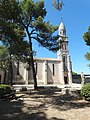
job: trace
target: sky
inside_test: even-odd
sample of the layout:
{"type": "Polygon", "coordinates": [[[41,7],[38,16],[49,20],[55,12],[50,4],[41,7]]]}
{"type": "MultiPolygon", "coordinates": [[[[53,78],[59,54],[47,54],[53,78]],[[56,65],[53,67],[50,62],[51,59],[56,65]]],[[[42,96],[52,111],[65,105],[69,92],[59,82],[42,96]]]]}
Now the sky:
{"type": "MultiPolygon", "coordinates": [[[[83,56],[87,53],[86,52],[90,51],[90,47],[86,46],[86,44],[84,40],[83,39],[83,34],[88,30],[88,26],[90,26],[90,13],[89,15],[90,9],[90,0],[63,0],[64,4],[64,5],[61,11],[57,11],[51,4],[53,0],[45,0],[45,7],[47,11],[47,14],[45,18],[46,21],[49,20],[51,24],[56,25],[60,25],[60,22],[63,17],[63,22],[66,28],[67,35],[69,42],[69,53],[71,57],[72,65],[72,70],[77,73],[81,73],[82,72],[86,74],[90,74],[90,68],[86,65],[90,63],[90,61],[87,61],[85,57],[83,56]]],[[[35,41],[33,44],[33,48],[36,52],[37,50],[36,57],[41,58],[57,58],[57,53],[54,53],[46,49],[47,48],[39,47],[38,45],[35,41]]]]}

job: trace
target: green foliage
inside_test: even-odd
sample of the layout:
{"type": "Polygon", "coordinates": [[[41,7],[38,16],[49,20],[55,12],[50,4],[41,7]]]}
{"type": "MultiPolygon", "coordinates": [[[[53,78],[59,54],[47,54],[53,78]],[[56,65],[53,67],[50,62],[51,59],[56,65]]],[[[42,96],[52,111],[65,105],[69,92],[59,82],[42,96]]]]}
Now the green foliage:
{"type": "MultiPolygon", "coordinates": [[[[46,9],[44,7],[44,1],[42,0],[35,2],[33,1],[35,0],[23,0],[18,3],[17,4],[17,0],[1,0],[0,9],[0,26],[1,30],[0,31],[0,36],[2,42],[3,40],[4,44],[6,44],[11,47],[10,49],[12,53],[13,49],[11,48],[14,48],[14,50],[16,53],[15,48],[16,50],[18,47],[18,52],[17,53],[19,53],[21,49],[22,49],[24,53],[25,47],[24,48],[24,49],[19,46],[22,46],[18,44],[22,42],[21,41],[25,34],[24,35],[24,30],[26,30],[27,35],[29,32],[29,38],[31,38],[37,40],[41,46],[48,48],[48,49],[53,51],[57,51],[57,41],[58,37],[56,36],[51,35],[57,30],[58,26],[55,26],[51,25],[49,21],[47,22],[44,21],[44,17],[46,16],[46,9]]],[[[23,45],[25,45],[24,42],[23,45]]]]}
{"type": "Polygon", "coordinates": [[[90,27],[89,25],[88,30],[85,34],[84,32],[83,38],[88,46],[90,46],[90,27]]]}
{"type": "Polygon", "coordinates": [[[12,91],[11,87],[9,85],[1,84],[0,87],[0,96],[7,94],[10,94],[12,91]]]}
{"type": "Polygon", "coordinates": [[[87,54],[85,56],[87,60],[90,60],[90,53],[88,51],[87,54]]]}
{"type": "Polygon", "coordinates": [[[0,18],[2,18],[2,15],[4,19],[7,20],[14,20],[11,18],[16,18],[19,11],[18,6],[18,2],[17,4],[16,0],[0,0],[0,18]],[[14,14],[13,15],[13,13],[14,13],[14,14]]]}
{"type": "Polygon", "coordinates": [[[8,51],[7,53],[8,50],[8,47],[6,45],[6,47],[1,45],[0,48],[0,60],[5,59],[7,59],[8,55],[8,51]]]}
{"type": "MultiPolygon", "coordinates": [[[[85,39],[86,45],[90,46],[90,27],[89,25],[88,30],[86,33],[84,33],[83,37],[84,41],[85,39]]],[[[87,60],[90,60],[90,52],[87,52],[85,56],[87,60]]],[[[90,63],[88,66],[90,67],[90,63]]]]}
{"type": "Polygon", "coordinates": [[[4,70],[7,70],[9,67],[9,56],[8,47],[6,46],[7,47],[3,46],[0,46],[0,68],[4,70]]]}
{"type": "Polygon", "coordinates": [[[64,4],[63,3],[61,0],[53,0],[52,4],[56,9],[60,11],[62,8],[64,4]]]}
{"type": "Polygon", "coordinates": [[[44,7],[44,2],[45,1],[41,0],[37,2],[34,2],[34,0],[23,0],[21,1],[19,7],[20,5],[21,12],[19,17],[20,18],[16,20],[26,29],[26,32],[28,36],[29,40],[32,39],[36,40],[41,46],[45,47],[50,50],[55,51],[57,51],[57,45],[58,47],[57,41],[58,37],[53,35],[53,34],[58,28],[58,26],[53,26],[52,23],[51,25],[49,21],[44,21],[44,19],[46,15],[47,12],[45,8],[44,7]]]}
{"type": "Polygon", "coordinates": [[[72,72],[73,75],[77,75],[77,73],[76,72],[72,72]]]}
{"type": "Polygon", "coordinates": [[[24,28],[17,23],[16,20],[18,17],[19,11],[20,13],[19,9],[20,11],[18,4],[16,0],[1,0],[0,3],[0,40],[3,44],[8,46],[8,48],[9,54],[18,55],[19,53],[19,56],[22,55],[22,51],[24,54],[24,50],[26,50],[26,43],[27,45],[26,41],[23,41],[23,39],[25,36],[24,28]]]}
{"type": "Polygon", "coordinates": [[[86,98],[84,99],[86,100],[90,100],[90,83],[88,83],[84,85],[81,89],[81,93],[82,97],[86,98]]]}

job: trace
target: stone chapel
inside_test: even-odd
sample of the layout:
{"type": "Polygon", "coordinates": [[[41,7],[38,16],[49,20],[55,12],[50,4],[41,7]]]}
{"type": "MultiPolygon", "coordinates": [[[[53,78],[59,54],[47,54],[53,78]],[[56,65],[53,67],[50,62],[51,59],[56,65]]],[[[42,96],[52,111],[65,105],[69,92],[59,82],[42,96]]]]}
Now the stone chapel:
{"type": "MultiPolygon", "coordinates": [[[[37,58],[33,59],[35,60],[35,67],[37,80],[37,84],[40,85],[55,84],[55,85],[59,84],[61,85],[68,84],[72,84],[72,66],[70,57],[69,53],[68,44],[69,40],[68,42],[68,37],[66,35],[66,29],[64,24],[61,20],[61,22],[59,26],[58,33],[60,37],[59,37],[58,41],[59,49],[57,53],[57,58],[37,58]],[[62,41],[62,45],[60,44],[62,41]]],[[[16,77],[17,73],[17,66],[16,62],[14,63],[13,64],[13,70],[14,74],[13,81],[14,84],[27,84],[25,85],[32,84],[33,82],[32,69],[29,71],[27,71],[26,67],[25,69],[25,64],[21,63],[20,63],[19,67],[19,71],[20,77],[18,78],[16,77]]],[[[3,71],[0,71],[1,79],[1,83],[2,83],[4,76],[4,75],[3,71]]]]}

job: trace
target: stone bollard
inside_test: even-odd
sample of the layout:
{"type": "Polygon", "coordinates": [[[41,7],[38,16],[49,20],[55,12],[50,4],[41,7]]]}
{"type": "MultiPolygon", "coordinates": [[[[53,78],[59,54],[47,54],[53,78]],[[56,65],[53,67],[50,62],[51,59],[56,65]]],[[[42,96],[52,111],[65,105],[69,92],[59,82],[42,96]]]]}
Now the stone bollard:
{"type": "Polygon", "coordinates": [[[85,83],[85,78],[83,72],[81,72],[81,80],[82,80],[81,85],[82,87],[85,83]]]}

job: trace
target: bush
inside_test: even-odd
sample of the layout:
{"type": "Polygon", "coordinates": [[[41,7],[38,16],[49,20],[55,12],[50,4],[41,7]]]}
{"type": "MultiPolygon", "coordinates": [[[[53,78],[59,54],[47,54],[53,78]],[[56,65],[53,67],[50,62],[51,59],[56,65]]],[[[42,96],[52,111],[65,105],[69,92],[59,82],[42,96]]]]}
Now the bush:
{"type": "Polygon", "coordinates": [[[85,100],[86,100],[90,101],[90,83],[88,83],[84,85],[81,89],[81,96],[85,98],[85,100]]]}
{"type": "Polygon", "coordinates": [[[12,91],[11,87],[8,85],[1,84],[0,87],[0,96],[7,94],[10,94],[12,91]]]}

